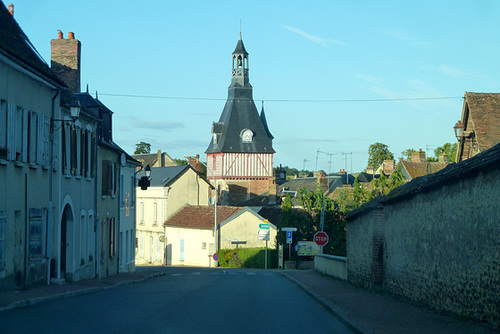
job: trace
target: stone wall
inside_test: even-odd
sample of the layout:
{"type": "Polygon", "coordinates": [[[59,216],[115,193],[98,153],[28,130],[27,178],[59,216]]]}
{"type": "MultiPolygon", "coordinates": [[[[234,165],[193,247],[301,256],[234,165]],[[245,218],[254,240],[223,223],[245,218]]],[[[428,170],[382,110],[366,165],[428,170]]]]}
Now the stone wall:
{"type": "MultiPolygon", "coordinates": [[[[351,282],[367,287],[381,286],[387,291],[431,306],[436,309],[451,312],[464,317],[489,322],[500,327],[500,167],[482,166],[471,167],[466,173],[454,171],[461,163],[453,166],[441,175],[432,176],[436,178],[442,177],[442,183],[430,179],[403,186],[408,190],[381,199],[350,215],[347,234],[348,277],[351,282]]],[[[496,166],[500,166],[499,162],[495,160],[496,166]]]]}
{"type": "Polygon", "coordinates": [[[326,275],[339,279],[343,280],[347,280],[347,261],[345,257],[336,256],[321,254],[317,254],[319,255],[315,255],[314,264],[314,269],[319,272],[326,275]]]}

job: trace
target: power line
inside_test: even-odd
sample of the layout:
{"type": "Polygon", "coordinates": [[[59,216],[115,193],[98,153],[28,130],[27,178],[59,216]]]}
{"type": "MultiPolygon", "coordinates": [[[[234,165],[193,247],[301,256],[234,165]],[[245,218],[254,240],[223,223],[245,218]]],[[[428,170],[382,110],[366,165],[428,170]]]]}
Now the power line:
{"type": "MultiPolygon", "coordinates": [[[[444,97],[426,97],[404,98],[367,99],[257,99],[263,101],[270,102],[293,103],[340,103],[363,102],[386,102],[409,101],[441,100],[450,99],[461,99],[464,97],[456,97],[446,96],[444,97]]],[[[217,98],[195,97],[166,96],[145,95],[129,94],[102,93],[98,95],[104,96],[119,97],[134,98],[157,99],[186,100],[211,101],[225,101],[229,99],[225,98],[217,98]]]]}

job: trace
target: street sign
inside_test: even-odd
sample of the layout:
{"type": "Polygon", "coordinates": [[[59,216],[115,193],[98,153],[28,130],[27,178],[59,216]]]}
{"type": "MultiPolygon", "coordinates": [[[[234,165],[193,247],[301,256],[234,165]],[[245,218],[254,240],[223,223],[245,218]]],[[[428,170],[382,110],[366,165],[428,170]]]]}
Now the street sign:
{"type": "Polygon", "coordinates": [[[264,229],[270,229],[270,225],[268,224],[262,223],[264,224],[259,224],[259,228],[264,229]]]}
{"type": "Polygon", "coordinates": [[[259,240],[269,241],[269,239],[270,241],[269,236],[259,236],[258,239],[259,240]]]}
{"type": "Polygon", "coordinates": [[[258,234],[260,235],[258,236],[269,236],[270,232],[269,230],[259,230],[258,234]]]}
{"type": "Polygon", "coordinates": [[[322,246],[326,245],[328,243],[329,239],[328,235],[324,232],[317,232],[314,236],[314,241],[317,245],[322,246]]]}
{"type": "Polygon", "coordinates": [[[280,229],[282,230],[280,231],[289,232],[296,232],[297,230],[297,228],[293,227],[285,227],[280,229]]]}
{"type": "Polygon", "coordinates": [[[292,242],[293,235],[292,231],[288,231],[287,233],[286,231],[286,238],[287,238],[286,242],[289,244],[293,243],[292,242]]]}
{"type": "Polygon", "coordinates": [[[217,253],[214,253],[213,256],[214,261],[218,261],[219,259],[217,253]]]}

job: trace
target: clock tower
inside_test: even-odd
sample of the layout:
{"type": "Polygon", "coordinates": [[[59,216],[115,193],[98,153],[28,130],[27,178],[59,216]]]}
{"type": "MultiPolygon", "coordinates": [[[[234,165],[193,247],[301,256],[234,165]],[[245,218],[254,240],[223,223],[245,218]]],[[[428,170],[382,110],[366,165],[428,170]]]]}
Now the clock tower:
{"type": "Polygon", "coordinates": [[[206,151],[207,157],[207,165],[213,174],[207,172],[207,178],[213,182],[214,177],[216,179],[219,203],[226,205],[239,205],[257,196],[275,195],[275,185],[273,179],[273,156],[275,152],[272,146],[273,137],[268,128],[263,106],[259,115],[253,99],[253,89],[249,81],[249,55],[245,48],[240,34],[239,40],[232,55],[231,83],[228,89],[228,98],[218,122],[214,122],[212,126],[212,138],[206,151]]]}

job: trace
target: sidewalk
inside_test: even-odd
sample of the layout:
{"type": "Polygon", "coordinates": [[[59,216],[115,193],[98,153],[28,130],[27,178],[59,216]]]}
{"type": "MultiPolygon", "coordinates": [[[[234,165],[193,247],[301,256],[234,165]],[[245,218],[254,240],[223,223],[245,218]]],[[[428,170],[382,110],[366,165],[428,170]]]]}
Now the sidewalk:
{"type": "Polygon", "coordinates": [[[48,285],[41,285],[27,289],[29,290],[0,292],[0,312],[11,309],[35,304],[44,301],[84,294],[123,285],[136,283],[152,277],[161,276],[160,272],[134,272],[132,273],[122,273],[101,279],[92,279],[75,282],[66,283],[61,285],[56,284],[48,285]]]}
{"type": "Polygon", "coordinates": [[[395,333],[432,333],[449,334],[499,333],[490,327],[471,322],[466,322],[444,315],[421,306],[415,305],[403,300],[389,295],[377,293],[357,288],[347,282],[332,278],[315,271],[290,271],[284,271],[283,275],[290,279],[316,299],[320,303],[354,330],[360,333],[382,333],[386,334],[395,333]]]}

